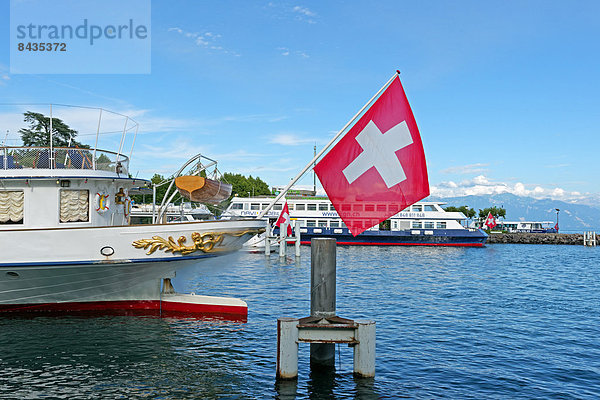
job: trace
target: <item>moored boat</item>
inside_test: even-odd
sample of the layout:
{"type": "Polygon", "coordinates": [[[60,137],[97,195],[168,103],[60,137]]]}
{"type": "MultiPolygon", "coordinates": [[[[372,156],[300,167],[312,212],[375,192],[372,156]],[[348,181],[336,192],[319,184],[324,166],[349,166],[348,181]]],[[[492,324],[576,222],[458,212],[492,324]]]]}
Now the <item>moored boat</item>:
{"type": "Polygon", "coordinates": [[[1,146],[0,151],[0,296],[0,312],[10,311],[157,310],[194,313],[244,314],[247,310],[244,302],[239,300],[188,296],[174,293],[170,281],[177,270],[211,258],[237,251],[248,239],[264,230],[264,222],[249,218],[225,221],[210,220],[178,223],[158,223],[143,225],[130,225],[131,211],[130,190],[147,181],[131,177],[129,173],[130,155],[94,148],[1,146]]]}
{"type": "MultiPolygon", "coordinates": [[[[377,204],[365,204],[361,210],[342,210],[342,212],[351,212],[364,218],[364,226],[371,227],[360,235],[352,236],[327,197],[288,197],[287,201],[291,219],[296,221],[300,228],[302,244],[310,244],[310,239],[318,237],[331,237],[336,239],[339,245],[414,245],[482,247],[489,236],[480,229],[467,228],[460,223],[467,219],[461,212],[446,212],[441,206],[445,203],[421,201],[401,211],[396,209],[397,213],[382,223],[373,225],[369,212],[385,205],[377,204]]],[[[271,201],[272,197],[234,197],[229,207],[223,215],[227,218],[253,217],[259,215],[260,211],[266,208],[271,201]]],[[[272,221],[278,217],[286,201],[280,200],[265,216],[272,221]]]]}

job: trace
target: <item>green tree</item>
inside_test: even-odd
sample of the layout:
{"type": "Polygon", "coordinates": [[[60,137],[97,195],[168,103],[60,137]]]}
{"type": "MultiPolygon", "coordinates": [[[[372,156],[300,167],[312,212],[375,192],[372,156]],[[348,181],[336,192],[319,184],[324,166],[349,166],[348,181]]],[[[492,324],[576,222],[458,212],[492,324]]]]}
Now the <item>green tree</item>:
{"type": "MultiPolygon", "coordinates": [[[[24,146],[31,146],[50,147],[50,118],[40,113],[28,111],[24,113],[24,121],[30,126],[19,130],[24,146]]],[[[68,147],[70,141],[70,147],[88,148],[90,147],[75,140],[78,132],[70,127],[60,119],[52,117],[52,130],[53,134],[52,143],[54,147],[68,147]]]]}
{"type": "Polygon", "coordinates": [[[494,218],[501,218],[499,217],[505,218],[506,214],[506,210],[504,208],[500,207],[492,206],[494,207],[490,207],[483,209],[479,209],[479,217],[482,221],[483,220],[491,213],[494,218]]]}
{"type": "Polygon", "coordinates": [[[470,219],[476,216],[476,212],[473,208],[469,208],[469,207],[465,205],[459,207],[449,206],[443,209],[448,212],[462,212],[466,217],[470,219]]]}
{"type": "Polygon", "coordinates": [[[224,181],[232,185],[232,196],[237,194],[237,196],[242,197],[269,195],[271,194],[268,184],[258,177],[255,178],[251,176],[247,177],[241,174],[226,173],[223,175],[224,181]]]}

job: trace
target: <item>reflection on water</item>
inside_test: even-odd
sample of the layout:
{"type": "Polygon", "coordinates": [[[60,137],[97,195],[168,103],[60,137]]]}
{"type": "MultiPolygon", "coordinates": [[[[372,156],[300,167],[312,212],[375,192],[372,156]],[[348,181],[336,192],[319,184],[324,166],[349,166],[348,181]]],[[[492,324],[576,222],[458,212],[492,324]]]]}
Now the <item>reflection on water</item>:
{"type": "Polygon", "coordinates": [[[336,346],[335,370],[310,372],[309,345],[300,344],[298,381],[275,383],[276,320],[280,317],[303,317],[309,314],[310,248],[302,247],[302,258],[298,263],[293,256],[281,260],[275,253],[266,263],[264,255],[240,253],[214,263],[203,263],[182,272],[172,281],[179,292],[240,297],[249,304],[248,323],[215,320],[117,316],[0,318],[0,397],[5,398],[195,398],[367,399],[390,398],[600,398],[600,249],[575,246],[491,245],[482,249],[439,248],[378,248],[338,247],[337,306],[339,316],[355,319],[365,318],[377,321],[377,358],[375,379],[354,379],[352,348],[336,346]]]}

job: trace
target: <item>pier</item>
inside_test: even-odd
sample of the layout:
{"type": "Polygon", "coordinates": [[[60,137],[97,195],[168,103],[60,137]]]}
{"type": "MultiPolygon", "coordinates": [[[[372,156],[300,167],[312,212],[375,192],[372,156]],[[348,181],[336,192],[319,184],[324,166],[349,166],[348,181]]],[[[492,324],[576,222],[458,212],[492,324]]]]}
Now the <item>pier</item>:
{"type": "Polygon", "coordinates": [[[571,245],[580,245],[584,244],[584,235],[582,234],[542,233],[491,233],[488,238],[487,243],[490,244],[500,243],[511,244],[548,244],[571,245]]]}

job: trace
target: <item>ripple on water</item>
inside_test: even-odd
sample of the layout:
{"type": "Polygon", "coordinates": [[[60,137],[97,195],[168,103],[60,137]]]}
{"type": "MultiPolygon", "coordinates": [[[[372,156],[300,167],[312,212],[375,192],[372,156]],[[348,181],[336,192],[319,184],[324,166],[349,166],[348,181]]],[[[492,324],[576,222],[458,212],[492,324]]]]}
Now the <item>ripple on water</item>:
{"type": "Polygon", "coordinates": [[[302,248],[302,260],[272,258],[267,263],[263,255],[242,253],[180,271],[174,283],[178,291],[239,297],[249,303],[248,323],[207,320],[106,316],[102,317],[0,318],[1,365],[0,397],[11,398],[253,398],[472,398],[600,398],[600,250],[575,246],[493,245],[480,249],[339,247],[338,252],[337,314],[351,318],[368,318],[377,321],[377,377],[373,380],[359,380],[352,378],[352,350],[339,345],[335,372],[309,372],[309,347],[301,344],[299,353],[300,375],[297,382],[275,382],[276,319],[282,316],[302,317],[309,313],[310,248],[302,248]]]}

